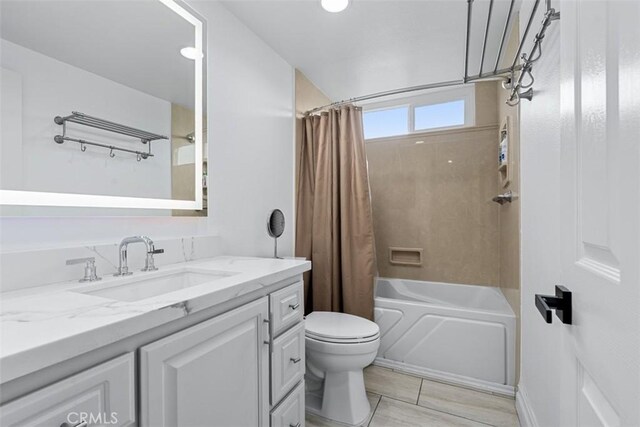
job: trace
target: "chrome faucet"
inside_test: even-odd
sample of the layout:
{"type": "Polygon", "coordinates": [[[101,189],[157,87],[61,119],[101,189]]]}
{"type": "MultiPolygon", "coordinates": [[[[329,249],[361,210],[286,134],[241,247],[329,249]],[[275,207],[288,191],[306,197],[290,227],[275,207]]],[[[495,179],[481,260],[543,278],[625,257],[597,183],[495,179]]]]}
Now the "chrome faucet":
{"type": "Polygon", "coordinates": [[[128,245],[132,243],[138,243],[136,242],[144,243],[146,248],[146,254],[145,267],[140,271],[153,271],[158,269],[155,267],[153,255],[155,254],[164,253],[164,249],[155,249],[154,243],[148,236],[132,236],[124,238],[120,243],[118,248],[119,254],[119,266],[115,276],[123,276],[132,274],[129,270],[127,263],[128,257],[128,245]]]}

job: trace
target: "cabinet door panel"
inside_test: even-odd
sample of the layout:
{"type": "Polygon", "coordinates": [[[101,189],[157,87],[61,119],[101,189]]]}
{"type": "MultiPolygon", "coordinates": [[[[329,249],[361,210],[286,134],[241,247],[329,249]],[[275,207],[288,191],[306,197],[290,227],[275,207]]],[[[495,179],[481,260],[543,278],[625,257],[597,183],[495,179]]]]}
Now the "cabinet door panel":
{"type": "Polygon", "coordinates": [[[6,404],[0,407],[0,426],[48,426],[75,425],[85,420],[90,425],[134,426],[136,421],[135,398],[135,366],[133,353],[129,353],[92,368],[6,404]]]}
{"type": "Polygon", "coordinates": [[[268,303],[266,297],[160,340],[140,349],[141,377],[141,420],[143,426],[259,426],[268,424],[268,345],[264,343],[267,325],[264,321],[268,315],[268,303]]]}

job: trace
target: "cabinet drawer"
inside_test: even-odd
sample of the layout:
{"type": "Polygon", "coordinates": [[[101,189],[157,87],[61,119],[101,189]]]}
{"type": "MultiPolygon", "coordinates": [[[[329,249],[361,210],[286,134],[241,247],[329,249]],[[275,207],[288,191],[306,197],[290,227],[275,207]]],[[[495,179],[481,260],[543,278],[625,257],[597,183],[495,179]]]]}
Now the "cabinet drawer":
{"type": "Polygon", "coordinates": [[[6,404],[0,407],[0,426],[50,426],[55,427],[67,425],[74,426],[86,421],[88,425],[133,426],[136,422],[135,393],[135,364],[133,352],[124,355],[6,404]]]}
{"type": "Polygon", "coordinates": [[[305,337],[304,322],[300,322],[299,324],[286,332],[273,341],[271,380],[272,389],[271,398],[271,403],[275,404],[279,401],[303,378],[305,370],[305,337]]]}
{"type": "Polygon", "coordinates": [[[304,381],[300,382],[286,399],[281,402],[271,413],[271,427],[305,427],[305,392],[304,381]]]}
{"type": "Polygon", "coordinates": [[[303,301],[303,282],[301,281],[271,294],[270,299],[270,310],[272,326],[272,336],[274,337],[291,326],[302,320],[304,312],[303,301]]]}

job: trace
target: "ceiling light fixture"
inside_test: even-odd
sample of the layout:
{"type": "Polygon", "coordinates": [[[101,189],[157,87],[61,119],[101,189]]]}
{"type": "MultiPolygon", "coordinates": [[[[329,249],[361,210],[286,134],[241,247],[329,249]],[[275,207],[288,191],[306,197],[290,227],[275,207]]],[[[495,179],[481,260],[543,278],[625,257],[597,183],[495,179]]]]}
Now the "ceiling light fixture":
{"type": "Polygon", "coordinates": [[[340,12],[346,9],[349,4],[349,0],[321,0],[321,4],[324,9],[329,12],[335,13],[340,12]]]}
{"type": "Polygon", "coordinates": [[[200,52],[195,49],[197,48],[191,47],[185,47],[180,50],[181,55],[186,58],[192,60],[194,60],[199,57],[202,58],[203,56],[204,55],[200,52]]]}

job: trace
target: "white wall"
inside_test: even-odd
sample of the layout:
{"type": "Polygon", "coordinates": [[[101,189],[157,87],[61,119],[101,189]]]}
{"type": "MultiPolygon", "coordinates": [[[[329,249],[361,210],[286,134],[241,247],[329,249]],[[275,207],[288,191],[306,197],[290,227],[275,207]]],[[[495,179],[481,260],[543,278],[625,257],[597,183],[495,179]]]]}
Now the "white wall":
{"type": "Polygon", "coordinates": [[[210,207],[210,214],[228,248],[229,253],[272,256],[273,241],[266,233],[267,214],[274,208],[282,209],[286,218],[286,231],[279,241],[280,256],[293,255],[294,206],[293,178],[294,154],[294,69],[222,6],[216,2],[195,0],[190,2],[196,10],[207,18],[209,51],[209,107],[208,124],[209,136],[213,150],[210,152],[209,171],[213,195],[210,207]]]}
{"type": "MultiPolygon", "coordinates": [[[[535,64],[533,72],[535,79],[533,102],[522,100],[520,113],[521,117],[521,248],[521,372],[519,392],[524,394],[540,426],[562,425],[557,417],[568,396],[561,396],[559,390],[549,387],[548,378],[553,375],[560,366],[556,356],[562,351],[548,351],[553,348],[562,349],[562,330],[565,325],[555,319],[551,325],[544,322],[534,304],[534,294],[552,294],[557,278],[561,277],[560,252],[560,163],[560,26],[563,21],[557,21],[548,30],[543,43],[543,57],[535,64]]],[[[531,0],[522,5],[520,29],[524,28],[530,13],[531,0]]],[[[541,13],[534,21],[534,25],[538,25],[542,18],[541,13]]],[[[552,6],[559,8],[558,1],[552,6]]],[[[539,14],[545,9],[541,5],[539,14]]]]}
{"type": "MultiPolygon", "coordinates": [[[[2,156],[2,169],[9,164],[22,166],[22,182],[9,185],[3,180],[2,189],[159,198],[171,198],[171,143],[165,140],[152,143],[153,157],[137,163],[135,154],[116,152],[114,158],[109,158],[109,151],[103,148],[88,146],[84,153],[76,142],[66,142],[61,145],[55,143],[52,137],[62,133],[62,127],[52,121],[55,116],[65,116],[77,111],[165,135],[171,134],[171,102],[144,93],[5,40],[1,40],[1,63],[4,82],[9,75],[18,75],[11,82],[19,96],[2,96],[3,111],[15,110],[10,120],[2,119],[3,153],[5,146],[21,146],[22,157],[2,156]],[[21,127],[22,140],[8,139],[6,133],[14,127],[21,127]]],[[[147,146],[131,138],[70,123],[67,127],[69,136],[146,152],[147,146]]]]}
{"type": "Polygon", "coordinates": [[[294,203],[293,184],[294,133],[293,106],[293,68],[219,4],[213,1],[191,1],[191,5],[207,19],[209,60],[208,69],[208,118],[210,199],[209,218],[123,217],[110,217],[0,218],[0,243],[3,251],[10,251],[63,246],[70,247],[91,244],[116,242],[126,235],[146,234],[157,240],[175,237],[210,234],[219,234],[228,254],[270,256],[274,242],[266,234],[266,218],[270,209],[278,207],[284,211],[287,219],[287,229],[280,242],[281,255],[293,254],[294,203]]]}

